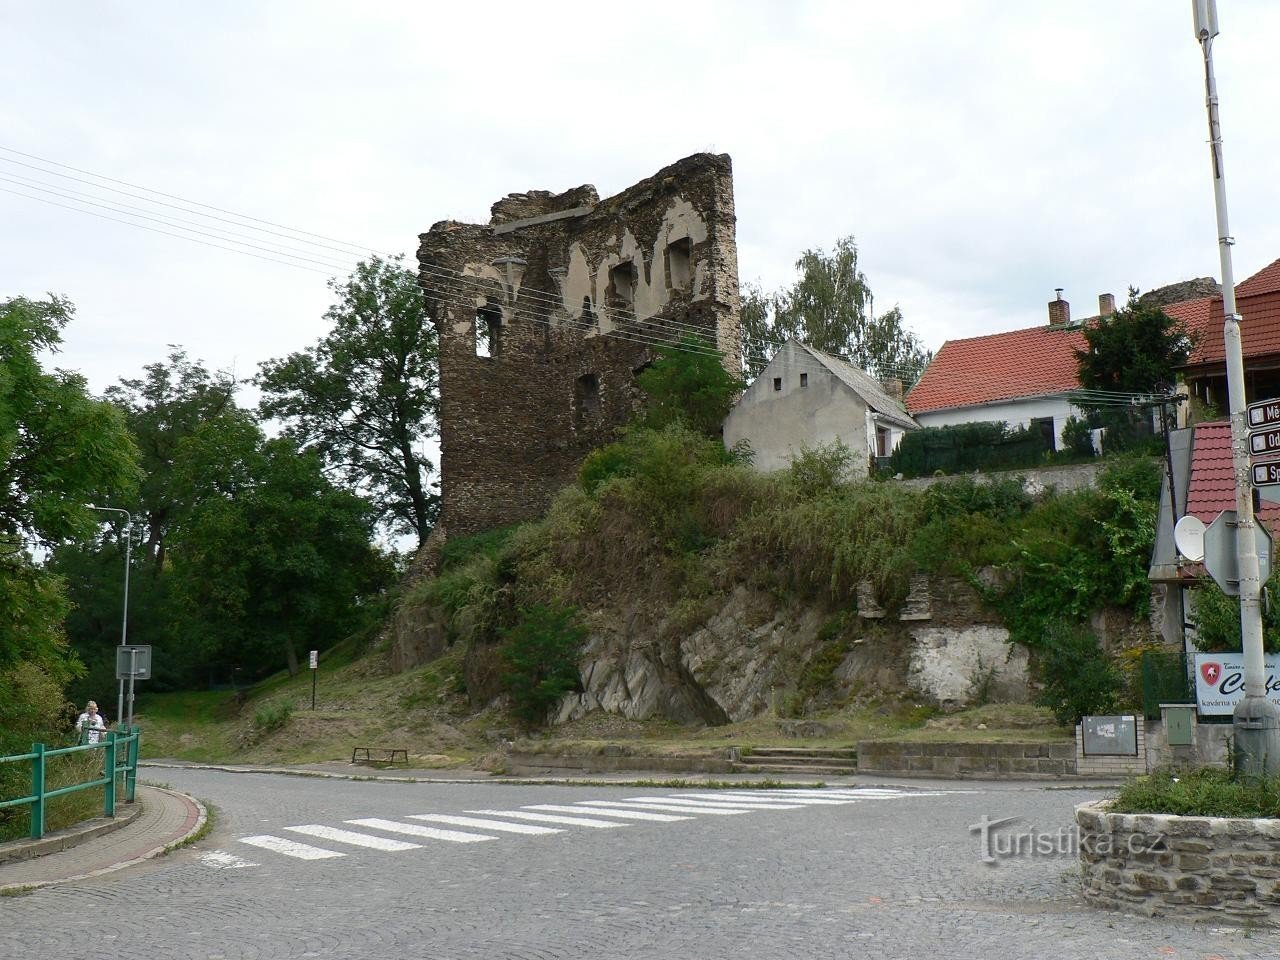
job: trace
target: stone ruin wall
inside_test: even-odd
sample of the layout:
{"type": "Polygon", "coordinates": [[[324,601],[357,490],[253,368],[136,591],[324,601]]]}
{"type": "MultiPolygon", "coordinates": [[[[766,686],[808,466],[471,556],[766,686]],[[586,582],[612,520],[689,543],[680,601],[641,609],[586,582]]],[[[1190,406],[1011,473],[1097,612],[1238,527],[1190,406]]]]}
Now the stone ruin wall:
{"type": "Polygon", "coordinates": [[[442,523],[450,536],[467,535],[542,514],[556,492],[571,480],[589,450],[611,440],[642,403],[635,375],[654,358],[654,347],[696,330],[718,346],[728,370],[740,371],[739,300],[731,162],[727,155],[696,154],[603,201],[589,184],[557,195],[542,191],[511,195],[493,205],[487,226],[443,220],[421,236],[419,281],[440,340],[442,523]],[[493,333],[487,357],[477,351],[477,330],[493,333]]]}

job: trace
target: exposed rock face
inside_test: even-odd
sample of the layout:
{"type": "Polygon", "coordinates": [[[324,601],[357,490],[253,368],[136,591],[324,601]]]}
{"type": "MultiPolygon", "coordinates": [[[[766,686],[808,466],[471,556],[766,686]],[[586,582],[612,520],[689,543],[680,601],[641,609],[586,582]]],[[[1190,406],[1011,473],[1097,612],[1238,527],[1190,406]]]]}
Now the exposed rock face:
{"type": "Polygon", "coordinates": [[[975,625],[966,627],[916,627],[911,631],[913,643],[910,656],[909,681],[913,690],[935,701],[945,708],[964,706],[981,699],[1005,701],[1026,699],[1028,692],[1028,653],[1025,648],[1010,643],[1007,628],[993,625],[975,625]]]}

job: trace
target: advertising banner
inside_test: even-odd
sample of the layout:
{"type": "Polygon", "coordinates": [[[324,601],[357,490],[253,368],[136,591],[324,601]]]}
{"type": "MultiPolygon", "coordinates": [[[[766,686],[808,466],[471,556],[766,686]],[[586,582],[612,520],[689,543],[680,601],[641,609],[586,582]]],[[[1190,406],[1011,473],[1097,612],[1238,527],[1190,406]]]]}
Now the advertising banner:
{"type": "MultiPolygon", "coordinates": [[[[1244,695],[1244,658],[1242,653],[1198,653],[1194,655],[1196,701],[1199,714],[1206,716],[1230,716],[1244,695]]],[[[1277,675],[1280,664],[1280,657],[1269,655],[1264,658],[1267,697],[1280,707],[1280,680],[1277,675]]]]}

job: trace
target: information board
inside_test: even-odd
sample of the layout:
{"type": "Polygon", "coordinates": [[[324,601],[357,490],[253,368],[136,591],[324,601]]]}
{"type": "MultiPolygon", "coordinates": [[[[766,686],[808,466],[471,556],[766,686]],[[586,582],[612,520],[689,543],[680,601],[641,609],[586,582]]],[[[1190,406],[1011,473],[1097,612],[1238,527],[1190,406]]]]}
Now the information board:
{"type": "Polygon", "coordinates": [[[1083,753],[1088,756],[1137,756],[1137,717],[1130,715],[1116,716],[1087,716],[1082,718],[1083,740],[1083,753]]]}
{"type": "MultiPolygon", "coordinates": [[[[1205,716],[1230,716],[1244,695],[1244,656],[1240,653],[1196,653],[1194,657],[1196,700],[1199,714],[1205,716]]],[[[1280,691],[1277,676],[1277,668],[1280,664],[1280,658],[1270,655],[1264,658],[1264,670],[1266,678],[1266,696],[1280,707],[1280,691]]]]}

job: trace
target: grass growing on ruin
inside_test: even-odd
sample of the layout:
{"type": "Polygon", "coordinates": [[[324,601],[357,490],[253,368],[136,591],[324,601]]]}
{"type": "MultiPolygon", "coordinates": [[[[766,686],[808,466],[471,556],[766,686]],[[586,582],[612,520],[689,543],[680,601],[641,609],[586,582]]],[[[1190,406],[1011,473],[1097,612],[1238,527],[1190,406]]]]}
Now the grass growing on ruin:
{"type": "Polygon", "coordinates": [[[1229,770],[1205,768],[1199,770],[1184,772],[1165,771],[1134,779],[1123,786],[1110,807],[1110,812],[1127,813],[1152,813],[1191,816],[1246,818],[1280,818],[1280,777],[1252,777],[1235,775],[1229,770]]]}

